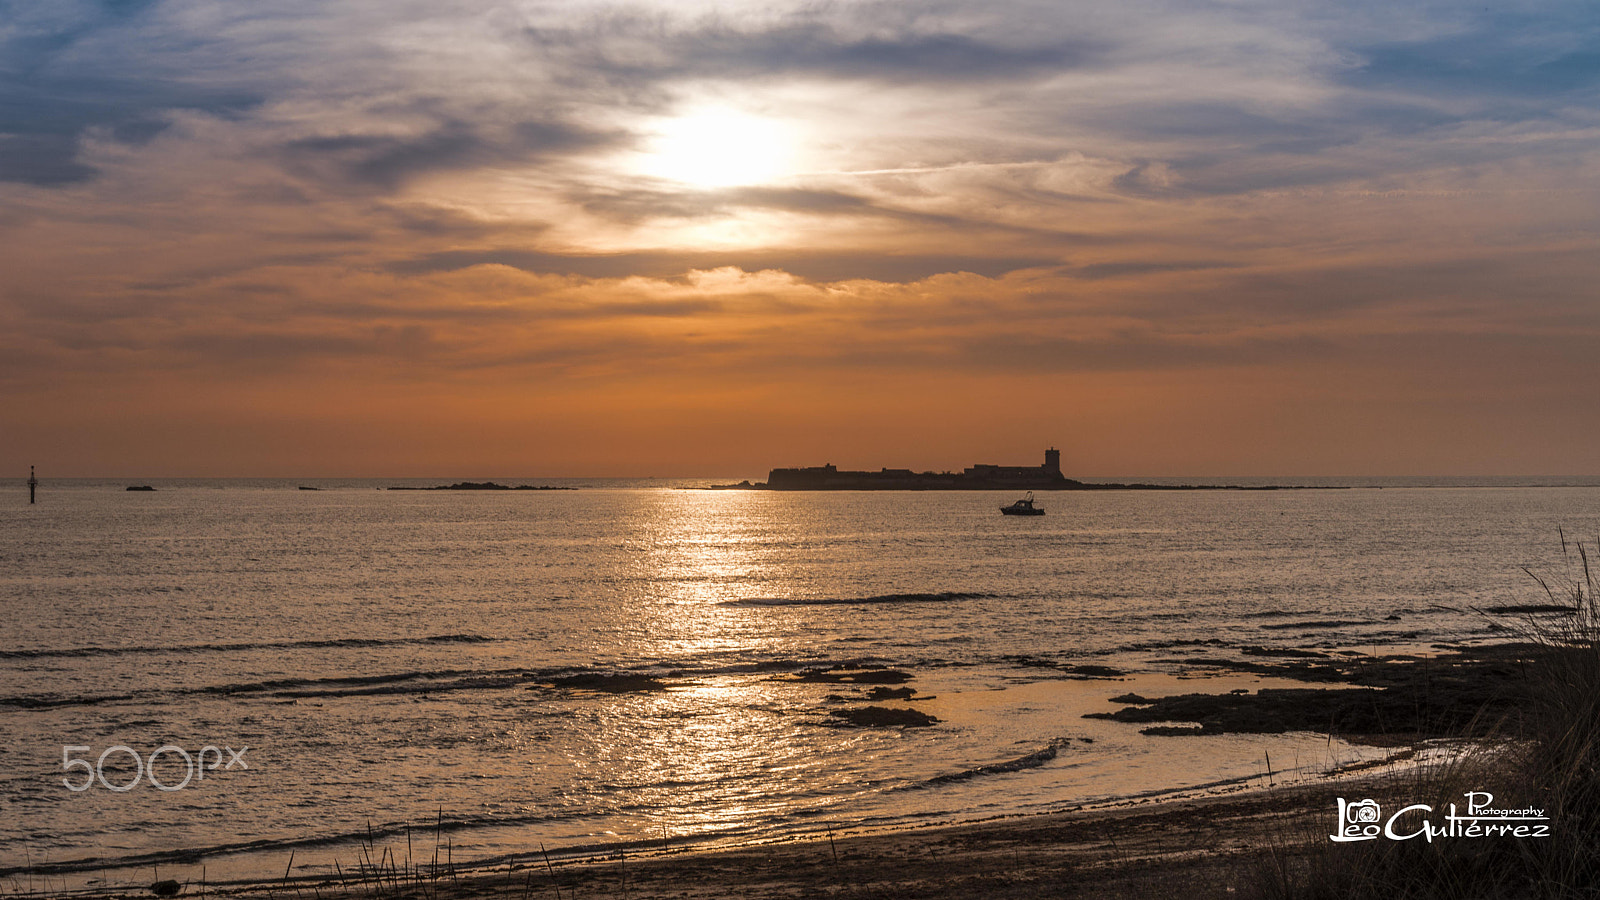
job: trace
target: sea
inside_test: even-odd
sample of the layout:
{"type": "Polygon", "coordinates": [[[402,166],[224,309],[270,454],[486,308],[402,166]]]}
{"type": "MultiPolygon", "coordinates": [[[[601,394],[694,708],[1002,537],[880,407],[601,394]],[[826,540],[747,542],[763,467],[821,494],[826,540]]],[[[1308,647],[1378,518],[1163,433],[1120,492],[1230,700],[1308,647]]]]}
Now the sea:
{"type": "Polygon", "coordinates": [[[1213,482],[1290,490],[1041,492],[1042,517],[1000,516],[1008,492],[789,493],[704,489],[715,481],[493,478],[563,491],[395,491],[460,481],[444,479],[46,480],[32,506],[22,488],[0,490],[0,893],[111,891],[168,879],[213,885],[336,876],[381,859],[395,868],[497,869],[560,859],[666,852],[994,818],[1308,779],[1389,752],[1308,733],[1161,737],[1085,714],[1116,710],[1115,695],[1254,690],[1293,683],[1206,664],[1253,647],[1332,654],[1419,653],[1515,638],[1527,617],[1495,609],[1550,602],[1540,585],[1571,577],[1600,533],[1600,479],[1221,479],[1213,482]],[[837,713],[874,707],[921,712],[931,725],[853,727],[837,713]]]}

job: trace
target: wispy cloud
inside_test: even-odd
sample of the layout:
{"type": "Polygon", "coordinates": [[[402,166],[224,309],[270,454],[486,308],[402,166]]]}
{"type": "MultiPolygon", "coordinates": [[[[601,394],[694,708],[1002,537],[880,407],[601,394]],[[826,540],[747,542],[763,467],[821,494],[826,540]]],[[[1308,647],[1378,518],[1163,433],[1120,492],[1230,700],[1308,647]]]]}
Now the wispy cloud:
{"type": "MultiPolygon", "coordinates": [[[[1219,416],[1268,415],[1292,383],[1312,408],[1428,418],[1448,384],[1501,385],[1487,411],[1592,404],[1573,386],[1598,373],[1571,346],[1599,335],[1600,31],[1587,0],[1555,0],[1476,10],[1431,1],[1324,6],[1295,2],[1090,4],[1028,0],[763,4],[350,0],[241,4],[207,0],[0,2],[0,380],[12,405],[43,395],[61,410],[103,395],[178,423],[237,394],[241,408],[321,410],[319,383],[379,393],[421,384],[468,407],[535,402],[581,431],[585,405],[601,418],[666,395],[685,414],[726,423],[722,402],[779,404],[820,430],[830,421],[822,403],[795,399],[815,384],[845,386],[859,418],[910,385],[948,398],[903,407],[975,428],[997,409],[1064,422],[1095,409],[1097,428],[1133,435],[1143,427],[1081,396],[1097,390],[1153,417],[1211,403],[1219,416]],[[795,162],[760,184],[677,183],[645,166],[663,122],[707,106],[785,125],[795,162]]],[[[1375,437],[1349,450],[1349,468],[1380,464],[1375,437]]],[[[1458,391],[1449,416],[1473,416],[1458,391]]]]}

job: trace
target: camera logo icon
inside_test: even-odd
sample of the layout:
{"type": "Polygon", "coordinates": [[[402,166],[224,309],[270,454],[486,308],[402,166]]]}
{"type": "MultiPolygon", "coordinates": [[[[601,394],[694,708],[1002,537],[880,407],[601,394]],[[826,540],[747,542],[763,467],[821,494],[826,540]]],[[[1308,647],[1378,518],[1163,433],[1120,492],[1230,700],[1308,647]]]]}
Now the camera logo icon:
{"type": "Polygon", "coordinates": [[[1346,822],[1353,824],[1369,824],[1378,822],[1380,817],[1380,808],[1378,803],[1370,798],[1358,802],[1349,804],[1346,810],[1346,822]]]}
{"type": "Polygon", "coordinates": [[[1330,836],[1333,841],[1340,843],[1373,840],[1377,838],[1383,829],[1380,824],[1381,808],[1377,801],[1369,798],[1354,802],[1338,797],[1337,834],[1330,836]]]}

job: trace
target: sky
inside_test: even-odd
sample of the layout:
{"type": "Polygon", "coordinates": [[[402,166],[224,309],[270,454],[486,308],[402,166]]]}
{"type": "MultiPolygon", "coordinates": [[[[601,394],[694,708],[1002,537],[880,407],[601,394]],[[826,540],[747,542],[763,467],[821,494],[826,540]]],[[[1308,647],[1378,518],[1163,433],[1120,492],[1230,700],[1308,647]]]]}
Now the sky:
{"type": "Polygon", "coordinates": [[[0,0],[0,471],[60,475],[569,475],[762,477],[771,466],[960,468],[974,463],[1033,464],[1056,445],[1068,475],[1600,474],[1600,13],[1590,0],[1521,3],[987,0],[718,3],[467,0],[0,0]]]}

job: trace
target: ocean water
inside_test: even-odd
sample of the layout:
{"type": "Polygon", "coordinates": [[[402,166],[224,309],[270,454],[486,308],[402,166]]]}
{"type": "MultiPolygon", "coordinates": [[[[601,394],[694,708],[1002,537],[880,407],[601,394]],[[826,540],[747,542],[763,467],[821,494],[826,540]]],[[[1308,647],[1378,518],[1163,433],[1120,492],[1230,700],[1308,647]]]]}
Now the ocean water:
{"type": "Polygon", "coordinates": [[[12,492],[0,506],[0,885],[107,888],[167,877],[219,880],[281,878],[292,853],[296,872],[310,875],[358,860],[364,842],[409,859],[488,865],[623,847],[670,848],[1030,812],[1191,787],[1246,784],[1266,767],[1311,774],[1376,752],[1313,735],[1147,738],[1133,726],[1081,718],[1121,693],[1259,688],[1272,680],[1240,676],[1196,682],[1184,659],[1258,645],[1343,651],[1400,645],[1426,648],[1501,639],[1516,621],[1483,609],[1545,600],[1523,568],[1551,576],[1567,571],[1557,530],[1590,543],[1600,531],[1600,491],[1594,483],[1389,482],[1332,491],[1045,493],[1043,518],[1000,517],[1001,493],[772,493],[693,490],[697,483],[564,481],[576,491],[392,492],[393,481],[154,481],[157,492],[125,492],[121,481],[47,483],[34,507],[12,492]],[[829,712],[869,705],[916,708],[940,719],[929,728],[834,728],[829,712]],[[889,667],[910,679],[887,685],[800,680],[800,672],[837,665],[889,667]],[[1124,680],[1069,678],[1073,665],[1113,666],[1124,680]],[[914,699],[868,700],[872,688],[911,687],[914,699]]]}

